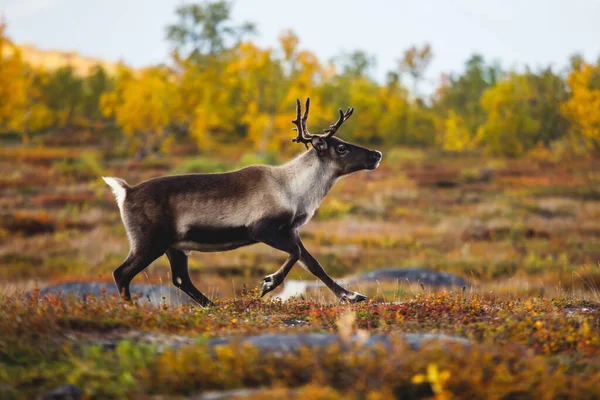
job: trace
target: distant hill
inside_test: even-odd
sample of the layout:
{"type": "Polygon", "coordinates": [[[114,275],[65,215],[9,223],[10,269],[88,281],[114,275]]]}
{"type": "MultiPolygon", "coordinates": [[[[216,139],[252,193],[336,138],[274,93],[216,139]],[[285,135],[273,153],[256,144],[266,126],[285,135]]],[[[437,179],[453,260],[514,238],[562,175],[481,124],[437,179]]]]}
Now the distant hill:
{"type": "Polygon", "coordinates": [[[108,74],[115,74],[119,63],[102,59],[85,56],[73,51],[51,50],[43,50],[31,44],[23,44],[18,46],[22,53],[23,60],[31,65],[35,67],[41,67],[47,70],[54,70],[66,66],[71,66],[76,74],[83,76],[88,75],[91,68],[99,64],[105,69],[108,74]]]}

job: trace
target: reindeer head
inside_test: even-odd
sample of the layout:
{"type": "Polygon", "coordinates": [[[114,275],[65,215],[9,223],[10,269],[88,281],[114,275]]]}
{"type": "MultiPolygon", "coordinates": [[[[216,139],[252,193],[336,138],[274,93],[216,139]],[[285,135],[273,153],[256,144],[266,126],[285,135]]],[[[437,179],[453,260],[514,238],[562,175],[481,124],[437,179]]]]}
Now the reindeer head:
{"type": "Polygon", "coordinates": [[[322,134],[310,134],[306,126],[310,105],[310,97],[306,102],[305,111],[303,117],[301,111],[301,102],[297,98],[296,119],[291,122],[297,126],[293,129],[298,131],[297,137],[291,140],[294,142],[302,143],[308,148],[309,143],[314,148],[320,158],[332,164],[340,176],[363,170],[373,170],[377,168],[382,158],[382,153],[375,150],[370,150],[360,146],[346,142],[334,136],[339,128],[353,113],[354,108],[348,108],[345,114],[340,108],[339,113],[339,119],[331,124],[322,134]]]}

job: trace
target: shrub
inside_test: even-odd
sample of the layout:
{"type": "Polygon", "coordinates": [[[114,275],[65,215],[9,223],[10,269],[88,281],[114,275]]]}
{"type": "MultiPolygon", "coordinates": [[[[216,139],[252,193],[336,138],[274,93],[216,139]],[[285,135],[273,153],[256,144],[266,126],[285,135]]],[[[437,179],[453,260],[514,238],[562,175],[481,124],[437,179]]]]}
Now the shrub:
{"type": "Polygon", "coordinates": [[[225,172],[230,169],[228,165],[218,160],[209,158],[202,157],[198,157],[190,160],[177,167],[173,172],[180,173],[212,173],[225,172]]]}
{"type": "Polygon", "coordinates": [[[251,165],[260,164],[274,165],[278,164],[278,156],[272,153],[261,154],[253,153],[245,153],[241,158],[238,163],[238,167],[243,167],[251,165]]]}
{"type": "Polygon", "coordinates": [[[318,219],[323,220],[330,219],[334,219],[341,218],[349,213],[353,209],[353,205],[349,203],[344,202],[335,198],[328,198],[319,208],[316,215],[318,219]]]}
{"type": "Polygon", "coordinates": [[[45,212],[38,212],[34,213],[24,212],[16,212],[15,214],[9,215],[4,215],[2,218],[2,228],[8,232],[22,234],[26,236],[29,236],[43,233],[54,232],[56,228],[55,220],[50,215],[45,212]]]}
{"type": "Polygon", "coordinates": [[[53,166],[55,171],[64,176],[77,179],[94,178],[102,175],[102,169],[99,163],[98,156],[95,152],[83,152],[79,158],[69,158],[55,162],[53,166]]]}
{"type": "Polygon", "coordinates": [[[43,207],[51,207],[60,208],[69,205],[83,206],[87,203],[91,203],[95,201],[95,196],[90,192],[78,192],[74,193],[64,192],[59,193],[46,193],[36,196],[32,201],[35,205],[43,207]]]}

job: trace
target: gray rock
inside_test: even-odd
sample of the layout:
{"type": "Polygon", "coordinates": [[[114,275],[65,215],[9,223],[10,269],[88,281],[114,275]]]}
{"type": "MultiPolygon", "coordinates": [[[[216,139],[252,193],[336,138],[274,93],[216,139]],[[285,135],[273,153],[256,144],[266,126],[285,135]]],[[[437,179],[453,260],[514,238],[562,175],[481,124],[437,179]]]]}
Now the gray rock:
{"type": "Polygon", "coordinates": [[[48,392],[41,395],[40,398],[42,400],[78,400],[82,398],[83,393],[81,389],[77,386],[72,384],[64,384],[48,392]]]}
{"type": "MultiPolygon", "coordinates": [[[[322,349],[334,344],[339,344],[342,348],[347,349],[353,344],[361,344],[362,348],[371,349],[380,344],[390,346],[395,339],[403,340],[414,350],[418,350],[423,344],[432,342],[443,343],[455,343],[467,346],[470,342],[467,338],[442,334],[424,333],[393,335],[370,335],[362,344],[359,337],[355,336],[346,341],[342,340],[339,335],[328,333],[291,333],[289,334],[262,334],[250,336],[231,336],[210,338],[202,343],[211,348],[229,345],[235,343],[247,343],[266,353],[284,354],[297,352],[302,347],[308,347],[314,349],[322,349]]],[[[159,353],[169,349],[178,349],[198,342],[197,338],[172,335],[165,335],[146,332],[131,332],[124,336],[117,338],[94,340],[91,344],[103,346],[106,350],[114,350],[121,340],[133,340],[137,343],[155,344],[159,353]]]]}
{"type": "Polygon", "coordinates": [[[403,268],[390,267],[367,272],[352,279],[359,282],[372,281],[408,281],[412,283],[420,283],[424,285],[437,286],[465,286],[470,283],[460,276],[453,274],[415,267],[403,268]]]}
{"type": "Polygon", "coordinates": [[[92,337],[88,344],[100,346],[106,350],[112,350],[116,349],[119,343],[125,340],[139,344],[146,344],[154,346],[157,352],[161,353],[168,349],[174,349],[186,346],[192,344],[198,343],[198,338],[193,336],[179,335],[147,331],[134,331],[120,332],[111,337],[98,338],[92,337]]]}
{"type": "MultiPolygon", "coordinates": [[[[172,285],[159,285],[135,284],[130,286],[132,297],[137,298],[138,302],[142,303],[175,305],[186,304],[194,304],[191,299],[172,285]]],[[[114,294],[118,295],[116,287],[113,283],[71,282],[67,282],[46,287],[40,290],[40,297],[44,297],[48,294],[52,294],[58,296],[72,296],[82,298],[92,295],[95,297],[101,297],[104,289],[109,296],[114,294]]]]}
{"type": "MultiPolygon", "coordinates": [[[[348,347],[349,344],[356,343],[359,339],[355,336],[351,338],[349,342],[344,342],[338,335],[326,333],[300,333],[296,334],[263,334],[254,336],[213,338],[207,341],[207,345],[212,347],[226,345],[236,342],[247,343],[263,351],[271,353],[275,352],[286,353],[297,352],[301,347],[324,348],[334,344],[339,344],[343,347],[348,347]]],[[[363,348],[372,348],[380,343],[386,346],[390,346],[394,338],[398,338],[408,343],[412,349],[417,350],[424,344],[430,342],[455,343],[466,345],[470,343],[468,339],[440,334],[435,334],[428,333],[424,334],[382,335],[370,335],[363,344],[363,348]]]]}
{"type": "Polygon", "coordinates": [[[221,391],[214,391],[206,392],[198,396],[192,397],[187,400],[226,400],[234,398],[241,398],[253,396],[260,394],[268,393],[270,389],[249,389],[243,388],[241,389],[237,389],[221,391]]]}
{"type": "MultiPolygon", "coordinates": [[[[366,282],[383,282],[387,281],[396,282],[407,282],[429,286],[465,286],[470,285],[468,281],[458,275],[416,267],[408,267],[404,268],[396,267],[389,267],[371,271],[352,277],[337,279],[337,281],[340,285],[348,287],[357,283],[366,282]]],[[[273,295],[273,297],[286,301],[293,297],[298,297],[304,295],[308,289],[316,289],[325,287],[323,283],[319,281],[308,281],[287,279],[283,284],[283,288],[280,292],[273,295]]]]}

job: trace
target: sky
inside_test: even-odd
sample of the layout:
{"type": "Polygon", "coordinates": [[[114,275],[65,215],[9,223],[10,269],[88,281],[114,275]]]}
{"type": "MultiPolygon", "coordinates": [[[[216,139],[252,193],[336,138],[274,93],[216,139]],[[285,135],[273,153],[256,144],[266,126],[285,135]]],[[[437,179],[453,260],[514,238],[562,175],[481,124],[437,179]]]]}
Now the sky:
{"type": "MultiPolygon", "coordinates": [[[[396,69],[402,51],[413,45],[431,44],[434,57],[426,75],[428,85],[433,87],[443,73],[460,72],[471,53],[480,53],[489,61],[498,61],[505,69],[521,69],[526,65],[535,68],[551,65],[558,71],[566,66],[571,55],[580,52],[588,61],[595,61],[600,55],[600,0],[412,0],[238,0],[234,2],[233,17],[235,22],[253,21],[258,27],[258,35],[253,40],[262,46],[276,46],[279,34],[286,29],[292,29],[299,36],[301,48],[315,52],[322,61],[359,48],[376,57],[376,65],[371,75],[382,82],[388,70],[396,69]]],[[[177,0],[0,0],[0,15],[4,14],[10,37],[18,43],[32,43],[43,49],[75,50],[84,55],[113,60],[123,60],[130,65],[138,67],[169,61],[169,45],[165,38],[165,26],[176,21],[173,10],[185,1],[177,0]]]]}

